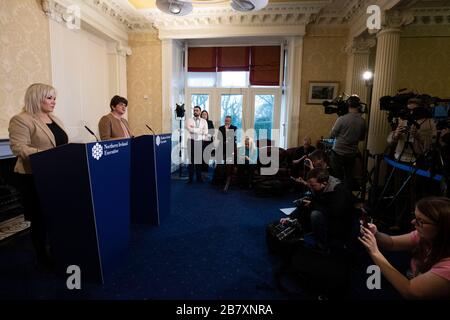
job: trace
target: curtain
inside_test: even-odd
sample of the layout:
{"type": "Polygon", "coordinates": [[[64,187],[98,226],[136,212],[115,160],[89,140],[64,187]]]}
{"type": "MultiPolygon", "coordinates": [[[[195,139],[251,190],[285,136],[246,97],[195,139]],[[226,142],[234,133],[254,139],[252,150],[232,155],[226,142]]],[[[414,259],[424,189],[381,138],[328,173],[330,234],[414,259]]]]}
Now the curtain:
{"type": "Polygon", "coordinates": [[[217,62],[217,47],[189,47],[188,50],[188,72],[216,72],[217,62]]]}
{"type": "Polygon", "coordinates": [[[278,86],[280,81],[280,54],[281,46],[255,46],[251,48],[250,80],[250,85],[278,86]]]}

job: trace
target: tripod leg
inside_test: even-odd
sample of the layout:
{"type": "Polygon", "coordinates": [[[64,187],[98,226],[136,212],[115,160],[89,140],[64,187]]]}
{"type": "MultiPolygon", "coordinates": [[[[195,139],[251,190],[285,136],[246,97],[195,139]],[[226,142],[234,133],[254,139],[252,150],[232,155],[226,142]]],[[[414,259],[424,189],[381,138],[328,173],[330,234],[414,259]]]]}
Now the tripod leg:
{"type": "Polygon", "coordinates": [[[376,203],[376,208],[378,208],[380,202],[388,187],[396,169],[397,168],[393,167],[388,179],[379,197],[376,203]]]}
{"type": "Polygon", "coordinates": [[[412,171],[410,175],[407,178],[399,189],[397,193],[393,196],[393,198],[390,203],[389,203],[387,207],[390,207],[394,202],[398,196],[402,191],[411,179],[415,173],[416,169],[415,171],[412,171]]]}

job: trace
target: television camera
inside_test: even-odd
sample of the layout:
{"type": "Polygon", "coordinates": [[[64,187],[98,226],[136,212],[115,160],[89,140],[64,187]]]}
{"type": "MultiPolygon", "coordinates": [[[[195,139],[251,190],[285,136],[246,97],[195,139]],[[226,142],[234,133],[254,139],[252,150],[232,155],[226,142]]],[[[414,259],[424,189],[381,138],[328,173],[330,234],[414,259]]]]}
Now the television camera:
{"type": "Polygon", "coordinates": [[[380,109],[383,110],[388,111],[388,120],[393,130],[398,126],[398,119],[407,120],[407,126],[410,127],[414,125],[418,128],[420,127],[416,120],[424,119],[428,119],[432,118],[436,121],[438,130],[450,127],[449,121],[450,113],[449,105],[450,101],[449,99],[443,99],[425,94],[418,95],[412,92],[403,92],[407,89],[402,89],[394,96],[385,96],[380,98],[380,109]],[[416,108],[408,108],[408,104],[416,104],[416,108]]]}
{"type": "Polygon", "coordinates": [[[367,108],[367,104],[361,102],[359,97],[357,95],[353,95],[349,96],[344,93],[331,101],[325,101],[322,103],[325,109],[325,114],[332,114],[336,113],[339,117],[348,113],[348,108],[351,106],[355,107],[359,109],[361,113],[366,113],[367,108]]]}

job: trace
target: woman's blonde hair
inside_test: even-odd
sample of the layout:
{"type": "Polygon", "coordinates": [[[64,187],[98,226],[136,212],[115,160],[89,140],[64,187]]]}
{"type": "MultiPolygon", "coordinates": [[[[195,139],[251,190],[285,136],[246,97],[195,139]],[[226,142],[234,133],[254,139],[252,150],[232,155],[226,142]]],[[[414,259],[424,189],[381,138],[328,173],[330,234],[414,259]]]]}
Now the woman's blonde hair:
{"type": "Polygon", "coordinates": [[[30,85],[26,91],[24,99],[24,106],[23,110],[28,113],[35,115],[41,111],[41,104],[47,96],[51,95],[52,96],[56,96],[56,90],[52,86],[40,83],[35,83],[30,85]]]}

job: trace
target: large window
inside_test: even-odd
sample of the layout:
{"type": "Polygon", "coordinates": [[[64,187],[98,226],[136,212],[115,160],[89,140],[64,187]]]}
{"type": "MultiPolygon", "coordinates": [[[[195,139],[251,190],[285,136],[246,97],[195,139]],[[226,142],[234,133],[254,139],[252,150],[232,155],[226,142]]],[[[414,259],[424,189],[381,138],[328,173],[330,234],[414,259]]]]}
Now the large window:
{"type": "MultiPolygon", "coordinates": [[[[237,94],[222,94],[220,103],[221,109],[220,123],[224,125],[225,117],[230,115],[232,119],[232,124],[236,126],[239,129],[243,129],[242,122],[243,99],[243,95],[237,94]]],[[[239,144],[241,142],[242,136],[241,130],[239,130],[237,136],[237,140],[239,144]]]]}
{"type": "Polygon", "coordinates": [[[256,139],[262,138],[263,139],[271,139],[271,130],[275,128],[273,127],[274,119],[274,115],[275,95],[258,94],[255,95],[254,112],[254,128],[256,132],[256,139]],[[263,129],[265,131],[259,131],[263,129]]]}
{"type": "Polygon", "coordinates": [[[218,72],[218,86],[223,87],[230,87],[228,88],[235,87],[248,87],[249,81],[249,72],[243,71],[230,71],[228,72],[218,72]]]}
{"type": "Polygon", "coordinates": [[[191,97],[191,107],[199,106],[203,112],[204,109],[205,110],[209,113],[210,98],[209,94],[192,94],[191,97]]]}
{"type": "Polygon", "coordinates": [[[217,76],[216,72],[188,72],[187,82],[187,86],[193,88],[204,87],[206,88],[211,87],[215,87],[216,85],[216,76],[217,76]]]}
{"type": "Polygon", "coordinates": [[[282,66],[279,57],[281,48],[261,47],[252,53],[252,59],[242,50],[236,47],[230,48],[224,48],[216,47],[217,51],[206,49],[191,50],[197,56],[187,66],[186,95],[187,105],[192,108],[195,104],[208,111],[210,120],[212,120],[216,129],[224,124],[225,116],[230,115],[232,119],[232,124],[238,128],[237,141],[239,147],[243,142],[243,131],[255,130],[247,133],[255,139],[268,139],[275,140],[278,144],[280,136],[271,130],[280,128],[281,87],[279,85],[279,70],[282,66]],[[246,59],[238,59],[239,55],[234,55],[241,52],[246,59]],[[253,71],[253,86],[250,80],[253,71]],[[216,54],[216,65],[213,58],[216,54]],[[265,132],[258,132],[262,128],[265,132]],[[244,61],[248,62],[246,67],[244,61]],[[216,72],[211,72],[215,68],[216,72]]]}

